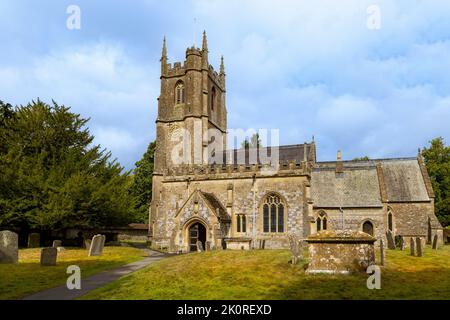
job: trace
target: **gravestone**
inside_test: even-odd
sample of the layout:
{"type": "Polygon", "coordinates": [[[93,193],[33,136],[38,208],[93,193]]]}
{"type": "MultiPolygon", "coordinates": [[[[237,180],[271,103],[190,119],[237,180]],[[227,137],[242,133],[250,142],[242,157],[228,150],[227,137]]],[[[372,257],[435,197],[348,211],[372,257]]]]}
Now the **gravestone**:
{"type": "Polygon", "coordinates": [[[203,245],[201,241],[197,241],[196,243],[197,247],[197,251],[200,252],[204,251],[203,249],[203,245]]]}
{"type": "Polygon", "coordinates": [[[103,235],[97,234],[99,235],[95,235],[92,239],[89,251],[88,256],[99,256],[102,254],[105,238],[105,236],[103,235]]]}
{"type": "Polygon", "coordinates": [[[298,255],[299,261],[302,261],[304,256],[304,249],[305,241],[303,240],[299,240],[298,243],[298,255]]]}
{"type": "Polygon", "coordinates": [[[54,248],[56,248],[61,247],[62,241],[60,240],[54,240],[52,246],[54,248]]]}
{"type": "Polygon", "coordinates": [[[385,251],[384,244],[382,239],[380,239],[380,259],[381,257],[380,265],[383,266],[384,266],[385,262],[385,251]]]}
{"type": "Polygon", "coordinates": [[[413,237],[411,237],[410,240],[410,254],[411,256],[415,256],[415,243],[413,237]]]}
{"type": "Polygon", "coordinates": [[[420,237],[416,237],[417,254],[418,257],[422,257],[423,255],[423,251],[422,242],[420,237]]]}
{"type": "Polygon", "coordinates": [[[205,244],[206,248],[205,247],[206,251],[210,251],[211,249],[211,242],[210,241],[206,241],[206,246],[205,244]]]}
{"type": "Polygon", "coordinates": [[[389,230],[386,232],[387,242],[388,249],[394,250],[396,248],[395,243],[395,242],[392,232],[389,230]]]}
{"type": "Polygon", "coordinates": [[[101,241],[100,252],[100,256],[102,253],[105,245],[106,237],[105,235],[101,235],[101,241]]]}
{"type": "Polygon", "coordinates": [[[35,248],[40,247],[40,234],[38,233],[30,233],[28,239],[28,247],[31,248],[35,248]]]}
{"type": "Polygon", "coordinates": [[[60,246],[61,247],[57,247],[57,251],[60,252],[65,251],[65,248],[60,246]]]}
{"type": "Polygon", "coordinates": [[[433,238],[432,247],[432,249],[437,250],[438,248],[438,237],[436,233],[433,238]]]}
{"type": "Polygon", "coordinates": [[[91,246],[91,239],[86,239],[84,242],[84,244],[85,248],[89,250],[91,246]]]}
{"type": "Polygon", "coordinates": [[[299,259],[299,253],[298,242],[297,238],[291,235],[289,235],[288,238],[290,248],[292,257],[291,262],[294,265],[298,263],[299,259]]]}
{"type": "Polygon", "coordinates": [[[405,242],[403,236],[400,238],[400,250],[402,250],[402,252],[405,248],[405,242]]]}
{"type": "Polygon", "coordinates": [[[0,263],[8,264],[13,263],[18,263],[18,236],[16,233],[6,230],[0,232],[0,263]]]}
{"type": "Polygon", "coordinates": [[[48,248],[43,248],[41,249],[41,253],[40,262],[42,266],[56,266],[57,254],[57,249],[52,247],[46,247],[48,248]]]}

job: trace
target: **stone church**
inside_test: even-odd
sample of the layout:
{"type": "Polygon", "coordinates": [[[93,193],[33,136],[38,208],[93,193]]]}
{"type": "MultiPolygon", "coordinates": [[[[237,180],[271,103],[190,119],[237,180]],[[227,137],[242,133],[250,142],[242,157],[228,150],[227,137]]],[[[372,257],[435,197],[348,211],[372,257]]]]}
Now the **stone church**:
{"type": "Polygon", "coordinates": [[[149,223],[149,238],[153,245],[166,248],[171,252],[197,251],[199,245],[206,249],[284,248],[288,246],[287,235],[303,238],[322,230],[360,230],[386,242],[387,231],[409,243],[408,237],[421,237],[428,242],[436,233],[441,243],[443,230],[434,213],[434,194],[427,171],[420,153],[416,157],[355,161],[342,161],[339,153],[336,161],[316,162],[316,142],[270,147],[227,149],[227,120],[225,74],[223,58],[218,72],[209,64],[207,40],[204,32],[201,49],[194,46],[187,48],[185,62],[168,63],[166,43],[164,38],[161,61],[161,91],[158,100],[158,113],[156,121],[156,146],[149,223]],[[256,157],[249,156],[256,148],[256,157]],[[269,159],[263,155],[278,155],[269,159]]]}

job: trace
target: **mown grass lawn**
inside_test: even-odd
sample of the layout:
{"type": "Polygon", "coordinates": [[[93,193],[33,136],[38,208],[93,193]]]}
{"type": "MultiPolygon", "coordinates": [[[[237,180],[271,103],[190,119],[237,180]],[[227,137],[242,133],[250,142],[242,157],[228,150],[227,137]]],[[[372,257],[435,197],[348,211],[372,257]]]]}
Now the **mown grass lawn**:
{"type": "Polygon", "coordinates": [[[17,299],[42,290],[64,284],[69,276],[66,272],[68,265],[78,265],[81,269],[81,274],[82,278],[89,276],[98,272],[113,268],[142,259],[144,254],[141,250],[135,248],[121,247],[105,247],[102,256],[88,257],[88,251],[85,249],[68,248],[64,251],[58,253],[57,262],[57,266],[40,266],[40,248],[19,250],[19,264],[0,264],[0,300],[17,299]]]}
{"type": "Polygon", "coordinates": [[[386,267],[382,267],[381,290],[368,290],[366,284],[368,275],[364,274],[332,276],[328,275],[305,275],[304,264],[293,266],[289,264],[290,254],[288,250],[221,251],[196,253],[168,258],[88,294],[82,299],[450,299],[450,246],[446,246],[436,251],[426,248],[424,257],[411,257],[408,251],[387,251],[386,267]]]}

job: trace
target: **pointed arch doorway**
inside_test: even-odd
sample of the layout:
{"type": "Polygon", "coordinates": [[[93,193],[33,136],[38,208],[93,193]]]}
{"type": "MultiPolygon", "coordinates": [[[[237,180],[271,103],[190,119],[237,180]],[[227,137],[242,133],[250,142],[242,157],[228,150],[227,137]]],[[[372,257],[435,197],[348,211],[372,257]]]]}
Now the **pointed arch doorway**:
{"type": "Polygon", "coordinates": [[[198,250],[197,243],[197,241],[201,241],[203,248],[205,248],[206,242],[206,230],[205,226],[201,223],[199,222],[195,222],[190,226],[188,230],[189,244],[189,250],[190,252],[194,252],[198,250]]]}

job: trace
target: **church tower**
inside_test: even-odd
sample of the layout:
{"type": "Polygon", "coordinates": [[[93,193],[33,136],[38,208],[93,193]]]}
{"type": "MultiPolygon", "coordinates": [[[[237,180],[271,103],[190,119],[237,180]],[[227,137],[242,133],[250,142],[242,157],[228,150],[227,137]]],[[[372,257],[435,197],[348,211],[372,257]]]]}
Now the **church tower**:
{"type": "Polygon", "coordinates": [[[209,159],[208,144],[212,141],[222,141],[224,151],[226,147],[227,112],[225,102],[225,70],[222,56],[219,73],[215,71],[208,61],[208,48],[206,35],[204,31],[203,36],[202,48],[191,47],[186,49],[186,58],[184,62],[168,63],[166,39],[164,37],[161,60],[161,89],[158,101],[158,114],[156,122],[156,143],[154,175],[163,175],[166,169],[182,164],[207,164],[209,159]],[[213,138],[209,129],[215,129],[213,138]]]}

